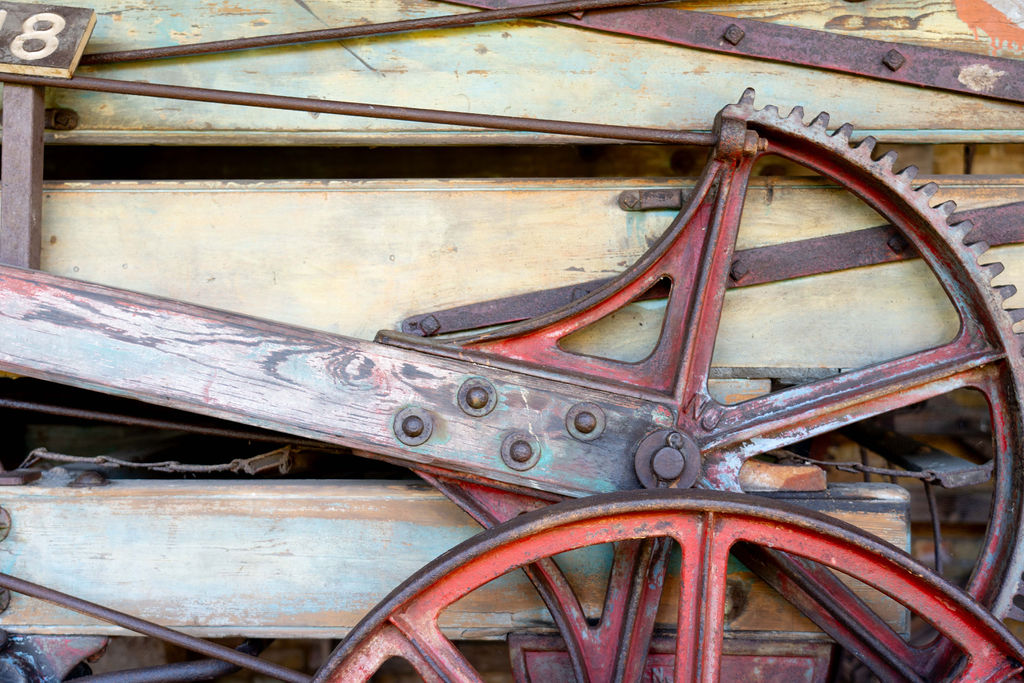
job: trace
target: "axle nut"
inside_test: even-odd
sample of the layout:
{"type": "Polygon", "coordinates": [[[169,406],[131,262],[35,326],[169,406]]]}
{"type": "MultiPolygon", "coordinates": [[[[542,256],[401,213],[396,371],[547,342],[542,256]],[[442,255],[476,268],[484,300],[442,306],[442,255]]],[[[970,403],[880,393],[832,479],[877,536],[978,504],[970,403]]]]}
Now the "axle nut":
{"type": "Polygon", "coordinates": [[[484,378],[478,377],[472,377],[463,382],[458,393],[458,404],[461,410],[468,415],[475,417],[481,417],[490,413],[497,404],[497,394],[493,384],[484,378]]]}
{"type": "Polygon", "coordinates": [[[429,439],[433,430],[433,420],[429,412],[416,407],[406,407],[395,416],[393,423],[393,429],[396,436],[402,443],[411,446],[421,445],[429,439]]]}
{"type": "Polygon", "coordinates": [[[504,463],[513,470],[524,471],[534,467],[538,462],[541,452],[538,440],[532,435],[525,432],[511,432],[504,438],[501,448],[501,456],[504,463]]]}
{"type": "Polygon", "coordinates": [[[567,431],[576,439],[582,441],[589,441],[598,438],[604,431],[606,424],[605,414],[601,407],[594,403],[585,402],[576,404],[568,411],[565,421],[567,431]]]}
{"type": "Polygon", "coordinates": [[[693,440],[685,434],[674,430],[662,429],[649,434],[638,444],[634,458],[635,471],[638,479],[646,488],[690,488],[695,484],[701,470],[701,454],[699,448],[693,440]]]}

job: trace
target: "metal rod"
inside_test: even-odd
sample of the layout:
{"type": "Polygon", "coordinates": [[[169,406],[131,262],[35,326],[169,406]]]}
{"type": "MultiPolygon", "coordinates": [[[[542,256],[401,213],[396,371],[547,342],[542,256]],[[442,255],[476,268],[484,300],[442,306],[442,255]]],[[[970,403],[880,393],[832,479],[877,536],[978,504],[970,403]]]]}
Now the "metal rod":
{"type": "Polygon", "coordinates": [[[934,552],[934,562],[936,574],[943,576],[943,565],[941,553],[942,536],[941,531],[941,523],[939,517],[935,491],[932,485],[926,481],[923,484],[930,514],[933,534],[934,552]]]}
{"type": "Polygon", "coordinates": [[[593,10],[658,3],[665,0],[572,0],[563,2],[547,3],[458,14],[379,23],[213,41],[191,44],[87,54],[80,61],[80,65],[99,65],[177,57],[183,57],[243,50],[331,41],[359,37],[366,37],[414,31],[452,28],[513,19],[577,13],[593,10]]]}
{"type": "Polygon", "coordinates": [[[88,616],[93,617],[135,632],[165,641],[194,652],[291,683],[309,683],[310,677],[290,669],[235,650],[231,648],[212,643],[106,607],[77,598],[0,572],[0,586],[16,592],[64,607],[88,616]]]}
{"type": "Polygon", "coordinates": [[[233,428],[226,428],[207,426],[181,421],[141,417],[112,412],[92,410],[28,401],[5,398],[0,398],[0,409],[26,410],[76,419],[91,420],[127,425],[148,427],[158,429],[178,430],[211,436],[263,442],[282,443],[319,448],[335,448],[332,445],[309,439],[304,439],[288,435],[233,428]]]}
{"type": "MultiPolygon", "coordinates": [[[[201,681],[213,681],[238,671],[240,667],[218,660],[205,659],[194,661],[173,663],[164,665],[85,676],[74,679],[78,683],[197,683],[201,681]]],[[[257,655],[272,641],[268,640],[247,640],[235,649],[250,655],[257,655]]]]}
{"type": "Polygon", "coordinates": [[[0,77],[1,82],[173,99],[383,119],[402,120],[449,125],[622,140],[626,141],[706,146],[713,146],[717,140],[716,134],[708,133],[588,123],[471,113],[285,96],[239,91],[233,91],[76,76],[70,80],[4,73],[0,77]]]}

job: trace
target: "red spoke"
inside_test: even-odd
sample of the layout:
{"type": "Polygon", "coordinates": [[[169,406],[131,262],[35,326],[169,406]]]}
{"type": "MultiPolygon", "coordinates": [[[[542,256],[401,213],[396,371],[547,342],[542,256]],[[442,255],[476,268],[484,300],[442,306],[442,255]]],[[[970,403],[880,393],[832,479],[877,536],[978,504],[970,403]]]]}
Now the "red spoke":
{"type": "Polygon", "coordinates": [[[705,455],[705,483],[714,488],[734,488],[739,467],[745,459],[881,413],[893,410],[984,381],[992,372],[993,364],[1004,357],[1004,353],[987,348],[973,350],[963,338],[946,345],[758,398],[725,409],[714,430],[701,440],[705,455]]]}
{"type": "MultiPolygon", "coordinates": [[[[437,623],[437,614],[430,609],[420,610],[413,607],[393,616],[391,620],[413,644],[422,659],[429,667],[428,671],[432,671],[443,681],[483,682],[478,674],[462,653],[442,634],[437,623]]],[[[423,676],[424,671],[417,667],[417,671],[423,676]]]]}
{"type": "Polygon", "coordinates": [[[731,540],[719,535],[721,523],[712,512],[704,516],[690,518],[685,538],[676,538],[682,548],[678,626],[675,665],[675,679],[678,683],[696,681],[718,681],[724,631],[724,618],[726,591],[726,570],[731,540]]]}

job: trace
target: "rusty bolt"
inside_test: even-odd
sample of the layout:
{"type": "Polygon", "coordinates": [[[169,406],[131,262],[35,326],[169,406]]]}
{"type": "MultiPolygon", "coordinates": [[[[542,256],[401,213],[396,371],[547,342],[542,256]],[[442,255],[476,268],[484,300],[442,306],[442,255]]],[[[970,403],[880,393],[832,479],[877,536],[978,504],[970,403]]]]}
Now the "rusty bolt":
{"type": "Polygon", "coordinates": [[[565,422],[566,428],[573,437],[581,441],[589,441],[598,438],[604,431],[606,424],[606,417],[601,407],[595,403],[585,402],[576,404],[568,411],[565,422]]]}
{"type": "Polygon", "coordinates": [[[585,411],[580,411],[575,417],[573,423],[576,429],[583,434],[588,434],[594,431],[597,425],[597,419],[592,413],[585,411]]]}
{"type": "Polygon", "coordinates": [[[514,432],[507,435],[502,442],[501,451],[501,458],[507,466],[515,470],[524,471],[534,467],[539,460],[540,452],[539,443],[535,437],[525,432],[514,432]]]}
{"type": "Polygon", "coordinates": [[[400,411],[395,417],[393,424],[393,430],[398,439],[407,445],[416,446],[425,443],[431,436],[433,429],[433,419],[427,411],[417,408],[409,407],[400,411]]]}
{"type": "Polygon", "coordinates": [[[458,394],[458,404],[461,410],[472,417],[481,417],[490,413],[497,404],[497,394],[495,388],[488,380],[478,377],[474,377],[465,381],[460,388],[458,394]]]}
{"type": "Polygon", "coordinates": [[[726,29],[723,35],[724,40],[735,46],[739,44],[745,37],[745,33],[742,28],[735,24],[731,24],[726,29]]]}
{"type": "Polygon", "coordinates": [[[620,193],[618,201],[620,208],[627,210],[632,210],[637,208],[640,203],[640,194],[636,191],[625,191],[620,193]]]}
{"type": "Polygon", "coordinates": [[[906,58],[898,51],[894,49],[891,49],[883,56],[882,63],[893,72],[898,71],[906,62],[906,58]]]}
{"type": "Polygon", "coordinates": [[[709,406],[703,413],[701,417],[701,426],[707,430],[712,430],[717,426],[721,418],[722,414],[720,410],[713,406],[709,406]]]}
{"type": "Polygon", "coordinates": [[[60,108],[47,108],[44,112],[44,127],[48,129],[60,131],[72,130],[78,127],[79,121],[79,117],[76,111],[70,109],[60,108]]]}
{"type": "Polygon", "coordinates": [[[108,485],[109,481],[102,473],[92,470],[87,470],[80,474],[68,484],[68,487],[77,488],[88,488],[108,485]]]}
{"type": "Polygon", "coordinates": [[[11,527],[12,522],[10,513],[4,508],[0,508],[0,541],[4,540],[8,537],[11,527]]]}
{"type": "Polygon", "coordinates": [[[420,330],[423,332],[424,336],[431,336],[437,333],[441,329],[441,324],[434,315],[428,315],[421,320],[419,324],[420,330]]]}
{"type": "Polygon", "coordinates": [[[896,254],[901,254],[908,247],[908,243],[902,235],[896,234],[891,237],[887,242],[887,245],[892,252],[896,254]]]}
{"type": "Polygon", "coordinates": [[[729,275],[734,282],[738,282],[749,273],[749,267],[740,260],[736,260],[732,264],[729,275]]]}

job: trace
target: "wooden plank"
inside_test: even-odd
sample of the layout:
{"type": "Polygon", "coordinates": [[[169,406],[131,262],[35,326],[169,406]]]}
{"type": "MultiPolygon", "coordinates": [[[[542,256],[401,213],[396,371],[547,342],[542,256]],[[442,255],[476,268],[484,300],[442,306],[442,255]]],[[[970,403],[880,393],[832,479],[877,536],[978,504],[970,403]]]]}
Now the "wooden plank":
{"type": "MultiPolygon", "coordinates": [[[[531,21],[522,21],[455,31],[361,39],[320,45],[104,68],[81,67],[80,74],[230,89],[246,88],[283,94],[478,112],[674,128],[708,129],[715,113],[751,85],[758,90],[760,103],[775,103],[785,110],[800,103],[813,114],[822,109],[881,139],[913,141],[1022,140],[1017,106],[788,66],[763,63],[531,21]]],[[[54,141],[100,144],[160,142],[166,144],[415,144],[537,141],[537,135],[452,130],[442,127],[72,92],[54,92],[53,104],[78,111],[81,125],[74,131],[51,133],[54,141]]],[[[98,22],[89,52],[126,49],[461,12],[467,10],[429,0],[373,2],[254,0],[224,4],[190,0],[169,7],[154,0],[96,0],[98,22]]],[[[988,53],[991,43],[968,8],[981,0],[906,0],[894,8],[891,3],[847,3],[834,0],[810,0],[788,5],[784,13],[770,0],[686,3],[698,9],[877,38],[988,53]]],[[[1001,44],[999,54],[1017,56],[1011,44],[1001,44]]],[[[1010,18],[997,31],[1016,31],[1010,18]]]]}
{"type": "MultiPolygon", "coordinates": [[[[67,489],[67,478],[54,473],[42,484],[2,489],[0,503],[12,516],[12,532],[0,545],[0,570],[203,636],[339,637],[388,592],[429,560],[478,532],[476,524],[433,489],[413,483],[305,481],[252,482],[119,480],[101,488],[67,489]]],[[[445,612],[443,625],[452,637],[499,638],[512,629],[543,628],[550,618],[524,576],[516,573],[486,585],[445,612]]],[[[906,494],[896,486],[850,487],[838,494],[842,502],[835,515],[904,548],[907,542],[906,494]]],[[[19,633],[117,634],[119,630],[62,609],[18,595],[0,616],[0,627],[19,633]]],[[[729,621],[733,630],[814,631],[813,627],[738,564],[729,571],[748,593],[747,603],[729,621]]],[[[597,548],[563,555],[559,560],[579,589],[588,615],[599,614],[611,549],[597,548]]],[[[861,585],[859,592],[898,628],[905,628],[905,612],[861,585]]],[[[670,583],[660,612],[663,623],[674,622],[676,587],[670,583]]]]}
{"type": "MultiPolygon", "coordinates": [[[[367,339],[411,314],[602,277],[620,271],[641,254],[672,218],[672,212],[622,212],[616,204],[619,191],[654,186],[684,186],[686,182],[584,180],[576,181],[407,181],[220,183],[66,183],[46,186],[42,268],[51,272],[367,339]]],[[[855,367],[939,343],[956,332],[956,317],[938,286],[920,263],[906,262],[729,291],[714,363],[731,367],[855,367]]],[[[755,179],[746,203],[738,247],[747,248],[864,228],[883,222],[875,213],[843,191],[815,180],[755,179]]],[[[593,353],[641,354],[659,328],[657,306],[646,304],[620,314],[609,331],[589,330],[577,342],[593,353]]],[[[966,208],[1024,200],[1024,179],[945,178],[938,199],[955,198],[966,208]]],[[[996,282],[1024,282],[1024,248],[1004,247],[993,251],[1008,267],[996,282]]],[[[1024,293],[1008,301],[1024,306],[1024,293]]]]}

